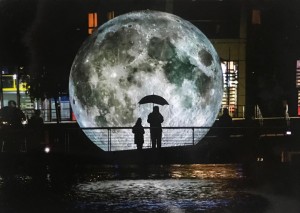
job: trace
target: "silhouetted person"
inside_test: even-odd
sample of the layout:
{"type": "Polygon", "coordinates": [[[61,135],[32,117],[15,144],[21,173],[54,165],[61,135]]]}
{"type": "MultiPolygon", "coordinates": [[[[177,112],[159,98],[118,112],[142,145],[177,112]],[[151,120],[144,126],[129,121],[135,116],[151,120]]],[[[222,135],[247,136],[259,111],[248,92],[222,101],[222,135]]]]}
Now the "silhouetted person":
{"type": "Polygon", "coordinates": [[[162,132],[161,124],[164,120],[163,116],[160,114],[158,105],[153,107],[153,112],[151,112],[148,116],[147,122],[150,123],[150,131],[152,144],[152,148],[156,148],[157,145],[157,148],[161,148],[161,144],[162,132]]]}
{"type": "Polygon", "coordinates": [[[11,99],[8,103],[8,106],[3,107],[0,111],[0,117],[2,125],[9,126],[16,129],[23,128],[23,126],[22,122],[26,120],[25,114],[20,109],[16,107],[16,102],[12,100],[11,99]]]}
{"type": "Polygon", "coordinates": [[[25,139],[24,137],[23,126],[22,122],[26,120],[25,114],[20,109],[16,107],[16,102],[12,100],[8,101],[8,106],[3,107],[0,111],[0,117],[2,128],[5,132],[5,136],[4,141],[9,143],[4,144],[7,146],[9,151],[13,151],[11,150],[18,151],[15,149],[20,148],[20,143],[25,139]]]}
{"type": "Polygon", "coordinates": [[[135,125],[134,125],[132,129],[132,133],[134,133],[134,142],[137,146],[138,151],[139,150],[142,150],[143,145],[144,141],[144,133],[145,133],[144,129],[142,125],[142,119],[140,118],[138,118],[135,125]]]}
{"type": "Polygon", "coordinates": [[[229,110],[226,108],[223,109],[223,113],[219,118],[219,126],[223,128],[223,129],[220,130],[220,136],[224,139],[228,139],[230,135],[231,129],[229,128],[231,128],[233,123],[232,122],[232,118],[229,114],[229,110]]]}
{"type": "Polygon", "coordinates": [[[37,110],[34,110],[34,113],[30,119],[29,118],[28,124],[31,128],[38,129],[43,127],[44,123],[43,119],[44,118],[40,117],[41,112],[38,108],[37,110]]]}
{"type": "Polygon", "coordinates": [[[30,150],[36,150],[40,148],[41,143],[43,139],[44,133],[44,122],[42,117],[40,117],[41,112],[38,108],[37,110],[34,110],[34,113],[30,119],[29,118],[28,124],[30,136],[30,146],[31,144],[30,150]]]}
{"type": "Polygon", "coordinates": [[[283,100],[282,104],[283,106],[283,115],[285,123],[285,126],[288,131],[290,127],[290,120],[289,113],[288,104],[286,100],[283,100]]]}

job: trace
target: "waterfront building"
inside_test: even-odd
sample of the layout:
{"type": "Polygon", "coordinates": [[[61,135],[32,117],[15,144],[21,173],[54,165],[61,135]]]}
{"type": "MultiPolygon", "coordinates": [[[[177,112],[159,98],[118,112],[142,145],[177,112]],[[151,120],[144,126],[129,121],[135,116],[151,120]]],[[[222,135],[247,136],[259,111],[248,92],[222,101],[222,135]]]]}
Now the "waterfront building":
{"type": "MultiPolygon", "coordinates": [[[[76,3],[83,6],[70,15],[77,19],[76,31],[80,32],[76,38],[83,41],[98,27],[109,20],[115,17],[131,11],[150,9],[172,13],[189,21],[201,30],[211,41],[220,57],[222,65],[224,78],[224,94],[221,108],[229,108],[231,116],[235,118],[243,118],[247,116],[281,116],[280,112],[283,102],[287,103],[289,111],[289,116],[300,116],[299,67],[299,52],[293,44],[292,36],[296,37],[297,29],[297,21],[291,22],[286,28],[290,30],[286,32],[280,32],[279,28],[270,24],[275,22],[284,26],[291,18],[293,10],[292,6],[282,4],[275,0],[262,2],[237,0],[226,0],[222,1],[216,0],[132,0],[81,0],[76,3]],[[275,43],[274,55],[283,46],[278,46],[280,42],[288,44],[281,54],[287,56],[281,60],[275,60],[277,56],[272,56],[270,47],[275,43]],[[275,86],[272,82],[266,83],[266,79],[272,79],[277,77],[277,82],[282,80],[282,85],[277,85],[274,92],[270,88],[275,86]],[[279,90],[283,90],[273,101],[267,100],[279,90]],[[271,112],[267,112],[272,105],[276,109],[271,112]],[[263,93],[262,91],[270,90],[268,94],[263,93]],[[290,14],[283,12],[290,9],[290,14]],[[290,84],[291,80],[297,84],[290,84]],[[271,74],[274,70],[275,74],[271,74]]],[[[42,109],[45,121],[56,121],[56,117],[54,100],[50,99],[32,101],[22,88],[17,96],[17,91],[7,91],[3,90],[3,105],[9,96],[17,101],[22,109],[28,112],[35,108],[42,109]]],[[[74,120],[68,98],[67,91],[64,91],[58,101],[62,120],[74,120]]],[[[15,69],[9,69],[8,75],[18,74],[15,69]]],[[[6,68],[5,64],[1,64],[1,68],[6,68]]]]}

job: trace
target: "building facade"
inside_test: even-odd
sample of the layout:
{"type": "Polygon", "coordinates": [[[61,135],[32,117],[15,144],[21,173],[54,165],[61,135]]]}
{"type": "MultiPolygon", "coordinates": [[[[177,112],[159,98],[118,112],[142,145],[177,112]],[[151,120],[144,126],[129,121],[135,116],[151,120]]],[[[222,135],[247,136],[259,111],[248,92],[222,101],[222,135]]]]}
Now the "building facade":
{"type": "MultiPolygon", "coordinates": [[[[274,116],[280,116],[283,103],[287,103],[291,116],[300,115],[299,69],[299,59],[300,51],[296,44],[300,42],[300,23],[296,15],[296,1],[292,4],[285,4],[280,1],[273,0],[269,1],[219,0],[99,0],[78,0],[76,9],[72,9],[68,17],[72,22],[73,26],[65,26],[73,30],[74,42],[79,46],[94,30],[114,17],[133,11],[142,10],[154,10],[168,12],[179,16],[195,25],[210,39],[218,54],[222,64],[224,80],[224,94],[222,102],[222,108],[227,107],[233,117],[244,118],[255,114],[255,106],[260,106],[263,117],[274,116]]],[[[45,103],[33,103],[33,108],[40,107],[48,111],[53,112],[53,100],[47,98],[45,103]]],[[[66,106],[68,102],[66,92],[59,99],[63,108],[69,111],[68,119],[72,118],[71,108],[66,106]]],[[[44,65],[49,73],[56,69],[58,64],[44,65]]],[[[51,112],[47,118],[52,120],[57,118],[51,112]]],[[[68,51],[69,58],[74,57],[68,51]]],[[[48,63],[55,61],[50,58],[48,63]]],[[[67,73],[70,66],[66,66],[67,73]]],[[[64,76],[65,82],[68,79],[64,76]]]]}

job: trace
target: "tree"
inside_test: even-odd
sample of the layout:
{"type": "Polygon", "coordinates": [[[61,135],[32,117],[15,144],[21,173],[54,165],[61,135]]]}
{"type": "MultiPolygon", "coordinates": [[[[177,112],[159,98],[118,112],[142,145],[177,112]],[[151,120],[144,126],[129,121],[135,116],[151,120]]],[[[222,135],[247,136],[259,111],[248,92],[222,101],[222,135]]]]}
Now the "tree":
{"type": "Polygon", "coordinates": [[[39,1],[37,5],[36,17],[32,23],[30,28],[24,38],[29,49],[30,53],[30,67],[29,67],[31,79],[29,83],[30,87],[29,91],[32,98],[42,99],[54,97],[58,121],[60,117],[59,111],[58,98],[61,94],[68,94],[68,83],[71,66],[77,52],[81,44],[87,35],[85,30],[86,20],[86,13],[81,1],[56,1],[46,0],[44,1],[39,1]]]}

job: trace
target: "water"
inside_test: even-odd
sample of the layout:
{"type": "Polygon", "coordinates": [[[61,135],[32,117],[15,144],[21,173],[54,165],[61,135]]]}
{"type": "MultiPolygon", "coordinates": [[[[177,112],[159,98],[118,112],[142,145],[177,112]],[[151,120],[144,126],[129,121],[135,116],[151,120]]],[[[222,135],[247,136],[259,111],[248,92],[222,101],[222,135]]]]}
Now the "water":
{"type": "Polygon", "coordinates": [[[2,170],[0,176],[0,213],[39,212],[43,213],[54,212],[73,212],[77,213],[96,212],[178,212],[272,212],[272,205],[269,198],[258,192],[241,165],[233,165],[194,164],[190,165],[145,165],[141,166],[135,165],[113,165],[87,166],[55,167],[47,166],[43,169],[15,170],[2,170]]]}

